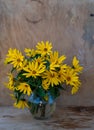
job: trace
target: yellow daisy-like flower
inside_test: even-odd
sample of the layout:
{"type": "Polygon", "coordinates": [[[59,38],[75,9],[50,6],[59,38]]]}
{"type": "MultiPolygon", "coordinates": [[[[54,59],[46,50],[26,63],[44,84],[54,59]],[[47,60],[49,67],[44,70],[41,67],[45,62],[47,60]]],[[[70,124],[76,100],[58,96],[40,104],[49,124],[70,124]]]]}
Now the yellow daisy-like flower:
{"type": "Polygon", "coordinates": [[[50,65],[50,71],[52,71],[56,70],[57,66],[58,67],[60,66],[54,62],[53,61],[50,65]]]}
{"type": "Polygon", "coordinates": [[[58,78],[58,74],[55,72],[50,71],[46,71],[44,75],[43,76],[44,80],[45,78],[45,82],[48,82],[46,83],[51,84],[51,86],[57,85],[61,82],[58,78]]]}
{"type": "Polygon", "coordinates": [[[7,64],[11,62],[13,58],[13,54],[15,50],[14,51],[11,47],[8,51],[8,55],[7,53],[6,58],[4,62],[6,64],[7,64]]]}
{"type": "Polygon", "coordinates": [[[36,55],[36,51],[33,49],[25,48],[24,52],[26,53],[26,56],[30,57],[34,57],[36,55]]]}
{"type": "Polygon", "coordinates": [[[43,41],[39,42],[36,46],[37,50],[36,51],[37,53],[43,55],[44,57],[47,53],[49,55],[51,52],[52,47],[52,43],[51,43],[48,41],[45,42],[45,43],[43,41]]]}
{"type": "Polygon", "coordinates": [[[43,90],[48,90],[49,88],[50,83],[46,80],[44,80],[46,79],[42,80],[42,87],[45,89],[43,90]]]}
{"type": "Polygon", "coordinates": [[[65,82],[65,76],[66,70],[68,66],[65,64],[64,64],[59,67],[58,76],[59,79],[62,83],[65,82]]]}
{"type": "Polygon", "coordinates": [[[10,48],[9,50],[6,58],[5,61],[6,64],[11,63],[12,64],[14,68],[18,68],[22,66],[23,63],[22,63],[24,59],[24,57],[20,51],[16,49],[12,49],[10,48]]]}
{"type": "Polygon", "coordinates": [[[79,88],[80,84],[81,86],[80,80],[77,85],[76,83],[76,85],[72,87],[71,94],[74,94],[78,92],[79,88]]]}
{"type": "Polygon", "coordinates": [[[78,59],[74,56],[72,63],[74,68],[76,72],[82,72],[83,68],[83,67],[79,65],[79,60],[76,60],[78,59]]]}
{"type": "Polygon", "coordinates": [[[31,95],[32,91],[29,84],[25,83],[21,83],[16,87],[18,88],[15,88],[21,92],[23,92],[23,94],[27,94],[29,97],[31,95]]]}
{"type": "Polygon", "coordinates": [[[60,65],[66,58],[66,57],[67,56],[63,55],[59,57],[59,55],[57,51],[56,51],[52,53],[51,52],[50,58],[50,62],[55,62],[55,63],[60,65]]]}
{"type": "Polygon", "coordinates": [[[61,70],[59,71],[58,72],[58,77],[61,82],[64,82],[65,80],[65,76],[63,71],[61,70]]]}
{"type": "Polygon", "coordinates": [[[60,66],[60,69],[64,74],[69,66],[65,64],[64,64],[60,66]]]}
{"type": "Polygon", "coordinates": [[[22,66],[19,66],[19,68],[17,68],[17,72],[18,71],[24,70],[22,69],[28,65],[28,62],[26,58],[22,63],[22,66]]]}
{"type": "Polygon", "coordinates": [[[14,77],[12,73],[9,73],[8,76],[9,82],[7,83],[5,83],[5,85],[8,89],[13,90],[14,90],[14,77]]]}
{"type": "Polygon", "coordinates": [[[14,107],[21,109],[24,109],[25,107],[29,107],[27,103],[28,102],[24,100],[20,100],[17,104],[17,102],[14,103],[14,107]]]}
{"type": "Polygon", "coordinates": [[[65,80],[67,85],[71,85],[74,86],[79,84],[79,79],[78,74],[73,70],[75,69],[73,69],[69,67],[70,68],[67,68],[65,75],[65,80]]]}
{"type": "Polygon", "coordinates": [[[29,62],[29,65],[25,67],[24,68],[23,70],[27,72],[22,75],[26,75],[26,77],[30,77],[31,76],[35,78],[38,76],[40,76],[45,70],[45,66],[42,64],[38,65],[38,62],[29,62]]]}
{"type": "Polygon", "coordinates": [[[39,57],[34,60],[34,61],[38,63],[38,65],[43,64],[43,65],[47,62],[44,61],[44,57],[39,57]]]}

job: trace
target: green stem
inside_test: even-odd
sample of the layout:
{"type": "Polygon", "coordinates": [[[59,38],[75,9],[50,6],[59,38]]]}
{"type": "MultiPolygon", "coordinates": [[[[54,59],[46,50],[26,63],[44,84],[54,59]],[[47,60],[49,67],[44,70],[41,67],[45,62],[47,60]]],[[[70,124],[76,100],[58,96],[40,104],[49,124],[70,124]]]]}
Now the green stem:
{"type": "Polygon", "coordinates": [[[46,105],[44,104],[42,104],[41,109],[41,117],[45,117],[45,113],[46,105]]]}

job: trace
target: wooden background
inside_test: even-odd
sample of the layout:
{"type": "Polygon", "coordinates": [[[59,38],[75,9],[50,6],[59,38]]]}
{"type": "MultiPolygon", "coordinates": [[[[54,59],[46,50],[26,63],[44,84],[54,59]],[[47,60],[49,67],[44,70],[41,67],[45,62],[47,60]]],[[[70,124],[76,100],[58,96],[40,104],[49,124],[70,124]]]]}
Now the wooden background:
{"type": "Polygon", "coordinates": [[[93,15],[94,11],[94,1],[92,0],[0,0],[0,106],[3,105],[11,105],[12,101],[9,95],[11,93],[5,87],[3,82],[7,81],[7,77],[6,75],[9,69],[9,67],[4,65],[4,59],[9,48],[17,48],[22,51],[27,47],[31,48],[35,46],[38,41],[44,40],[44,41],[48,40],[52,42],[53,44],[53,50],[57,50],[58,51],[62,54],[66,54],[67,58],[66,62],[71,63],[72,56],[76,55],[79,59],[82,66],[83,65],[84,66],[84,70],[81,76],[81,79],[82,83],[81,88],[77,94],[73,96],[66,92],[65,92],[58,98],[59,104],[59,105],[63,106],[70,105],[94,105],[94,19],[93,15]]]}

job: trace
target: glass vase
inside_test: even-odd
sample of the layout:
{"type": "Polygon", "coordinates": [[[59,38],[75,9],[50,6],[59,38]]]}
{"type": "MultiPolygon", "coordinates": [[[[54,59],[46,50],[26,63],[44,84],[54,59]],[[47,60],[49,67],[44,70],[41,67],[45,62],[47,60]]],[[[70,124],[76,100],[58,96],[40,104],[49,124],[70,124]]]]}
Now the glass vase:
{"type": "Polygon", "coordinates": [[[33,103],[31,104],[30,111],[35,119],[38,119],[42,120],[50,118],[53,114],[55,110],[56,106],[56,102],[54,102],[51,104],[45,103],[47,104],[41,103],[37,104],[33,103]]]}

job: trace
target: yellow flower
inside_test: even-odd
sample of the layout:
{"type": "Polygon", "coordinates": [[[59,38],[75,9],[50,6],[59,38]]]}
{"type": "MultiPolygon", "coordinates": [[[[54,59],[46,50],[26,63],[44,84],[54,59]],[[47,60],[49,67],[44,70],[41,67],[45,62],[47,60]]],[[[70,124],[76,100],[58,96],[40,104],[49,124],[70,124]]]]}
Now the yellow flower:
{"type": "Polygon", "coordinates": [[[12,73],[9,73],[8,76],[9,82],[7,83],[5,83],[5,85],[8,89],[13,90],[14,90],[14,78],[12,73]]]}
{"type": "Polygon", "coordinates": [[[65,64],[64,64],[60,66],[60,69],[63,73],[66,72],[66,71],[69,66],[65,64]]]}
{"type": "Polygon", "coordinates": [[[8,51],[8,55],[7,53],[6,58],[4,62],[6,64],[10,63],[12,61],[13,57],[14,50],[11,49],[11,47],[8,51]]]}
{"type": "Polygon", "coordinates": [[[28,62],[26,58],[22,63],[22,66],[19,66],[19,68],[17,68],[17,72],[18,71],[24,70],[22,69],[28,65],[28,62]]]}
{"type": "Polygon", "coordinates": [[[58,67],[60,66],[54,62],[53,61],[50,65],[50,71],[56,70],[57,66],[58,67]]]}
{"type": "Polygon", "coordinates": [[[38,76],[41,76],[39,75],[45,71],[45,66],[42,64],[38,65],[38,62],[29,62],[29,65],[23,68],[24,72],[25,71],[27,72],[22,75],[26,75],[26,77],[30,77],[31,76],[35,78],[38,76]]]}
{"type": "Polygon", "coordinates": [[[34,62],[37,62],[39,64],[37,65],[43,64],[43,65],[47,62],[44,61],[44,57],[37,57],[39,58],[35,58],[34,62]]]}
{"type": "Polygon", "coordinates": [[[52,47],[52,43],[51,43],[48,41],[45,42],[45,43],[42,41],[40,42],[36,45],[37,50],[36,51],[36,52],[44,56],[47,54],[49,55],[51,52],[52,47]]]}
{"type": "Polygon", "coordinates": [[[58,72],[58,77],[61,82],[64,82],[65,80],[65,76],[63,71],[61,70],[59,71],[58,72]]]}
{"type": "Polygon", "coordinates": [[[55,72],[50,71],[52,72],[48,71],[46,71],[44,75],[43,76],[43,77],[46,83],[47,82],[49,84],[51,84],[51,86],[57,85],[61,82],[58,78],[58,74],[55,72]]]}
{"type": "Polygon", "coordinates": [[[62,64],[64,65],[61,65],[58,72],[58,76],[59,80],[63,83],[65,80],[65,76],[66,70],[68,66],[66,64],[62,64]]]}
{"type": "Polygon", "coordinates": [[[66,58],[65,55],[63,55],[59,57],[59,55],[57,51],[53,52],[52,52],[50,56],[50,62],[55,62],[55,63],[60,65],[66,58]]]}
{"type": "Polygon", "coordinates": [[[50,85],[48,81],[44,79],[43,81],[42,79],[42,87],[45,89],[43,90],[48,90],[49,89],[49,85],[50,85]]]}
{"type": "Polygon", "coordinates": [[[30,57],[34,57],[36,55],[36,51],[33,49],[25,48],[25,50],[24,50],[26,54],[26,56],[30,57]]]}
{"type": "Polygon", "coordinates": [[[73,70],[75,69],[73,69],[69,67],[70,68],[67,68],[65,75],[65,80],[67,85],[72,85],[73,86],[78,85],[80,81],[79,80],[78,74],[73,70]]]}
{"type": "Polygon", "coordinates": [[[29,97],[30,95],[32,92],[32,91],[29,84],[25,83],[20,83],[17,87],[16,89],[20,91],[21,92],[23,92],[23,94],[27,94],[29,97]]]}
{"type": "Polygon", "coordinates": [[[76,72],[81,72],[83,69],[83,67],[79,65],[79,60],[76,60],[78,59],[74,56],[72,63],[74,68],[76,72]]]}
{"type": "Polygon", "coordinates": [[[6,64],[11,63],[15,69],[17,67],[18,68],[23,65],[22,64],[22,63],[24,59],[24,57],[20,51],[16,49],[12,49],[10,48],[9,50],[6,58],[5,61],[6,64]]]}
{"type": "MultiPolygon", "coordinates": [[[[74,94],[78,92],[79,88],[79,86],[73,86],[71,92],[71,94],[74,94]]],[[[79,85],[80,85],[80,84],[79,83],[79,85]]]]}
{"type": "Polygon", "coordinates": [[[24,100],[20,100],[17,104],[17,102],[14,103],[14,107],[16,107],[20,109],[24,109],[25,107],[29,107],[26,101],[24,100]]]}

